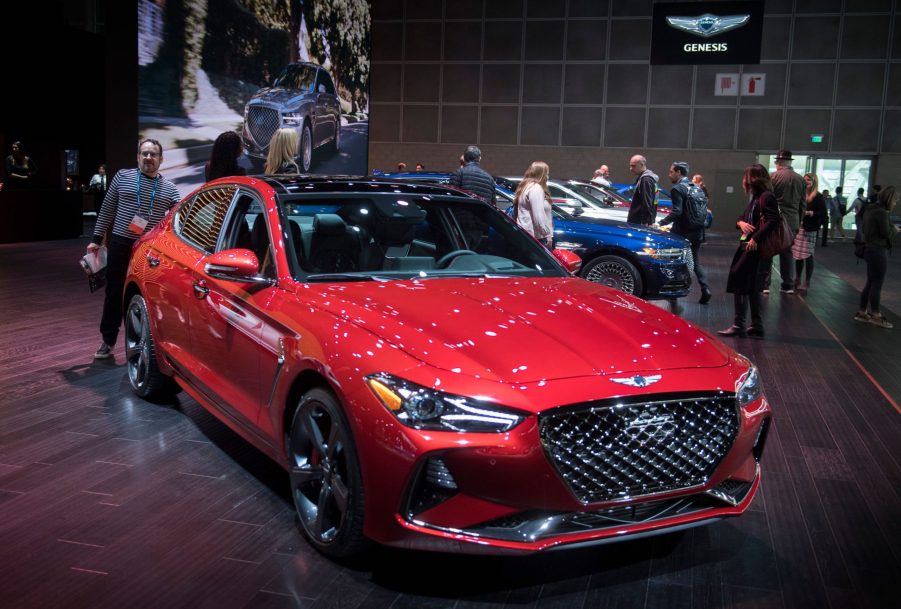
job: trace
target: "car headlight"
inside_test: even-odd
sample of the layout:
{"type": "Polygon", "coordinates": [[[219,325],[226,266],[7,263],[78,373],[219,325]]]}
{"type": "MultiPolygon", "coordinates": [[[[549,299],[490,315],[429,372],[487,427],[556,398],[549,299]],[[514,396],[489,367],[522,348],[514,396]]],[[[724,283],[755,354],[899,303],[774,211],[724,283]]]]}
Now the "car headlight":
{"type": "Polygon", "coordinates": [[[284,123],[298,124],[302,124],[304,119],[303,113],[287,112],[282,115],[284,123]]]}
{"type": "Polygon", "coordinates": [[[639,252],[642,254],[657,260],[670,260],[679,261],[683,259],[684,254],[682,248],[661,248],[645,247],[639,252]]]}
{"type": "Polygon", "coordinates": [[[756,366],[751,365],[745,374],[740,377],[736,383],[736,395],[739,405],[743,407],[758,399],[762,394],[762,384],[756,366]]]}
{"type": "Polygon", "coordinates": [[[472,398],[450,394],[430,389],[385,373],[367,376],[366,382],[385,407],[404,425],[417,429],[462,432],[504,432],[510,430],[524,420],[526,415],[472,398]]]}

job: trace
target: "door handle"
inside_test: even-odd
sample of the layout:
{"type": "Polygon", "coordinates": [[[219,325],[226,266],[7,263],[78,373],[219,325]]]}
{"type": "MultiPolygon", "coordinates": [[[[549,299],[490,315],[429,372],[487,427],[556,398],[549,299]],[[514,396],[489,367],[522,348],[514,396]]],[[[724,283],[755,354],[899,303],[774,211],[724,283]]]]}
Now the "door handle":
{"type": "Polygon", "coordinates": [[[206,287],[202,282],[198,283],[194,283],[192,287],[193,287],[195,297],[200,300],[204,299],[210,292],[210,289],[206,287]]]}
{"type": "Polygon", "coordinates": [[[146,254],[146,260],[149,266],[153,268],[160,266],[160,258],[154,256],[150,254],[146,254]]]}

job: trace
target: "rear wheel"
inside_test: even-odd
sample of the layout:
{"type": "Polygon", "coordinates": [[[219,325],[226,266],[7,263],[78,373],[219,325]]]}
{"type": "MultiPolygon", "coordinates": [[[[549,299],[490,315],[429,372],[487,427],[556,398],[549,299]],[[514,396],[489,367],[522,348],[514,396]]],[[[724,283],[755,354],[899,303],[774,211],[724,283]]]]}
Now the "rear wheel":
{"type": "Polygon", "coordinates": [[[302,130],[299,146],[300,159],[300,169],[302,173],[309,173],[312,165],[312,137],[310,123],[305,123],[302,130]]]}
{"type": "Polygon", "coordinates": [[[643,287],[641,277],[635,266],[628,260],[616,255],[602,255],[592,260],[584,266],[580,274],[584,279],[610,287],[632,295],[641,296],[643,287]]]}
{"type": "Polygon", "coordinates": [[[340,133],[341,129],[340,122],[340,117],[335,124],[334,137],[330,144],[329,143],[329,148],[333,154],[339,153],[340,143],[340,133]]]}
{"type": "Polygon", "coordinates": [[[159,370],[155,344],[145,301],[140,294],[135,294],[129,303],[125,321],[125,340],[126,362],[129,380],[135,393],[142,398],[148,398],[175,392],[175,382],[159,370]]]}
{"type": "Polygon", "coordinates": [[[326,390],[316,388],[310,391],[302,397],[294,416],[288,439],[289,470],[295,507],[304,530],[311,543],[326,555],[335,558],[348,558],[360,553],[367,543],[363,535],[363,489],[356,451],[349,425],[336,398],[326,390]]]}

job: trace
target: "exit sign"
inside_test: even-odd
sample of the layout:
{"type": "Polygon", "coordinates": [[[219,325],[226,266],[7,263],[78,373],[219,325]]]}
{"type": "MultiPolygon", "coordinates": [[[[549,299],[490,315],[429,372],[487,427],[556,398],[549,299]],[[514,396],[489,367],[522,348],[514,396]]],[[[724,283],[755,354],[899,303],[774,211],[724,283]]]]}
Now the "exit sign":
{"type": "Polygon", "coordinates": [[[811,143],[822,143],[824,139],[824,135],[820,134],[811,134],[810,139],[811,143]]]}

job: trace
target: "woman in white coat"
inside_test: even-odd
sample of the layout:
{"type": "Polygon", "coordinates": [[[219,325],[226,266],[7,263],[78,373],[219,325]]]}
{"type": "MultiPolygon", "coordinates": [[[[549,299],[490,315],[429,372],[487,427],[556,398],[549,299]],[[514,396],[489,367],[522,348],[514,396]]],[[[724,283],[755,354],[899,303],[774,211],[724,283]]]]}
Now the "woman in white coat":
{"type": "Polygon", "coordinates": [[[553,236],[553,226],[551,200],[547,185],[549,173],[549,167],[545,162],[537,161],[532,163],[526,171],[515,193],[514,206],[514,218],[518,224],[537,239],[552,248],[553,236]]]}

